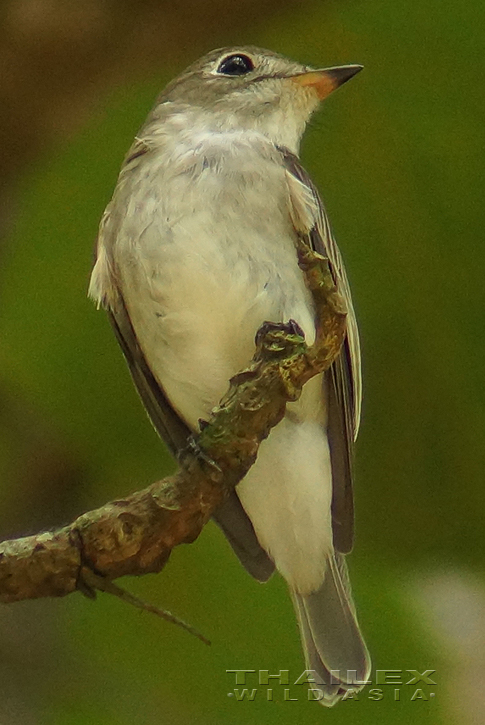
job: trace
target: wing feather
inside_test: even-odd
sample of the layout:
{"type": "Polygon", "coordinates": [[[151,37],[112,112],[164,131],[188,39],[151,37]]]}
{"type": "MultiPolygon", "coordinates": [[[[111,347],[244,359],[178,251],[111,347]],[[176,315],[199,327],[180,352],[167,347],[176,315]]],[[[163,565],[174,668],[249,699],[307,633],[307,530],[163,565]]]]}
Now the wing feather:
{"type": "Polygon", "coordinates": [[[352,476],[353,449],[359,426],[361,405],[361,375],[359,338],[349,285],[341,256],[332,234],[324,206],[316,188],[296,155],[283,148],[279,148],[289,176],[291,215],[296,231],[315,251],[328,258],[335,281],[348,306],[347,334],[341,353],[325,376],[326,395],[328,408],[328,433],[332,464],[333,489],[332,506],[333,535],[335,548],[344,554],[350,551],[353,544],[353,509],[352,476]]]}
{"type": "Polygon", "coordinates": [[[166,443],[174,456],[187,446],[191,431],[170,404],[163,390],[155,378],[146,360],[139,344],[123,300],[119,294],[116,309],[108,309],[108,315],[116,336],[127,362],[134,383],[149,417],[158,433],[166,443]]]}

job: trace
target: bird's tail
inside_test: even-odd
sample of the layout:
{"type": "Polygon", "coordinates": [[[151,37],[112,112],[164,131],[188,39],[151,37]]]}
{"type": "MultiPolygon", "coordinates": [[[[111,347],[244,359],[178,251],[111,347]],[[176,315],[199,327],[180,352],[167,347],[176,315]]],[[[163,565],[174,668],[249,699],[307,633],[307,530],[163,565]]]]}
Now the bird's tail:
{"type": "Polygon", "coordinates": [[[369,655],[358,625],[348,579],[347,569],[343,555],[336,553],[329,557],[323,584],[318,590],[307,595],[292,591],[292,595],[300,628],[307,670],[311,671],[308,677],[310,687],[313,691],[314,698],[326,706],[331,707],[350,690],[360,690],[369,677],[371,665],[369,655]]]}

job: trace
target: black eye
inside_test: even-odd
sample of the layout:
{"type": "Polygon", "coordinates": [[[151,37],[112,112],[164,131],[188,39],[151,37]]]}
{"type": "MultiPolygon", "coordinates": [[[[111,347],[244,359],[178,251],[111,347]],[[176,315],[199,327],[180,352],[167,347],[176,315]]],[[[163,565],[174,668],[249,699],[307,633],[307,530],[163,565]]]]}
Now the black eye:
{"type": "Polygon", "coordinates": [[[234,55],[230,55],[223,59],[217,69],[217,72],[223,74],[233,76],[237,76],[246,74],[250,72],[254,69],[254,63],[249,56],[236,54],[234,55]]]}

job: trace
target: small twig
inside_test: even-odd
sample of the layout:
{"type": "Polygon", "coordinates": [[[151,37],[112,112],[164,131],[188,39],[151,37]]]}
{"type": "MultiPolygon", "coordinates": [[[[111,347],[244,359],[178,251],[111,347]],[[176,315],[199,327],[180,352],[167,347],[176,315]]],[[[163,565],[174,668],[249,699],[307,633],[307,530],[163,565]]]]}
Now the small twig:
{"type": "Polygon", "coordinates": [[[168,611],[157,607],[140,599],[131,593],[120,587],[110,580],[96,574],[91,569],[86,569],[83,573],[84,584],[90,586],[95,590],[103,591],[116,597],[126,603],[144,611],[150,612],[171,623],[182,628],[205,644],[210,646],[212,642],[193,627],[168,611]]]}

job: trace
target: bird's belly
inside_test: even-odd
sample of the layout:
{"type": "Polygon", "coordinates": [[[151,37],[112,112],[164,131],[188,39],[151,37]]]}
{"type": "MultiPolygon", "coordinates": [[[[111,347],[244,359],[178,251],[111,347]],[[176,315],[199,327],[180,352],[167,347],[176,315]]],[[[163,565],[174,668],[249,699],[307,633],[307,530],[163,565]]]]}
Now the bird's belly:
{"type": "Polygon", "coordinates": [[[174,234],[171,244],[159,245],[156,253],[149,249],[141,264],[128,266],[130,278],[124,282],[137,293],[125,295],[131,320],[148,363],[172,404],[194,430],[200,417],[206,419],[228,388],[229,379],[249,363],[255,350],[255,333],[265,320],[277,322],[295,319],[302,328],[309,343],[314,339],[314,316],[311,300],[298,266],[293,241],[288,234],[286,239],[271,240],[263,239],[248,225],[241,224],[242,229],[230,235],[214,228],[211,234],[204,232],[204,227],[199,225],[197,242],[187,236],[191,229],[180,230],[179,239],[174,234]]]}
{"type": "Polygon", "coordinates": [[[271,432],[269,437],[261,443],[257,460],[237,489],[240,500],[251,520],[259,541],[275,562],[278,569],[293,589],[305,595],[320,588],[325,572],[327,559],[333,549],[331,517],[332,480],[330,454],[324,427],[317,420],[296,420],[286,416],[271,432]]]}

